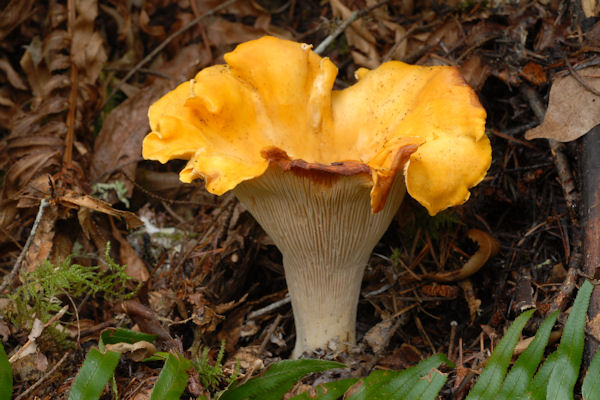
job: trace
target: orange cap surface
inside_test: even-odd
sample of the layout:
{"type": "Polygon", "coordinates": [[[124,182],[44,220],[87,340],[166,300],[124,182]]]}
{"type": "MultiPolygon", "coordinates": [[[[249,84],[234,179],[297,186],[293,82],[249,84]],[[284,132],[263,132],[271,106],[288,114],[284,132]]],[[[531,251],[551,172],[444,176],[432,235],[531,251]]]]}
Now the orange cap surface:
{"type": "Polygon", "coordinates": [[[395,61],[388,62],[371,71],[361,69],[357,71],[358,83],[344,90],[332,91],[337,69],[329,59],[319,57],[308,45],[266,36],[240,45],[225,56],[227,64],[209,67],[199,72],[195,78],[178,86],[151,106],[149,116],[152,131],[144,140],[143,157],[165,163],[173,158],[190,160],[179,176],[184,183],[203,177],[209,192],[220,195],[234,188],[242,182],[261,176],[272,161],[267,155],[278,149],[290,160],[300,160],[295,165],[309,165],[309,169],[337,170],[330,165],[364,165],[372,178],[371,205],[374,213],[382,209],[390,187],[397,173],[404,173],[408,193],[434,214],[450,206],[461,204],[469,198],[469,189],[482,180],[491,162],[491,147],[484,131],[486,114],[473,91],[464,81],[456,68],[414,66],[395,61]]]}

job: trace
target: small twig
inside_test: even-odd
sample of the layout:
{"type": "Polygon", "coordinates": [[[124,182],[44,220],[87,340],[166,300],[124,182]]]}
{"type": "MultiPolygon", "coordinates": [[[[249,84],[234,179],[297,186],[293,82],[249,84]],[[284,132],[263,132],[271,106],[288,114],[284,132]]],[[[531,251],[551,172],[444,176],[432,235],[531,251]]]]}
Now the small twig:
{"type": "MultiPolygon", "coordinates": [[[[561,284],[560,288],[553,300],[550,308],[547,314],[548,315],[555,311],[564,310],[568,302],[571,298],[572,294],[576,287],[576,284],[579,271],[578,266],[574,265],[573,267],[569,266],[570,267],[567,271],[567,275],[561,284]]],[[[575,264],[582,260],[579,258],[578,262],[572,263],[575,264]]],[[[575,257],[572,256],[572,261],[575,257]]]]}
{"type": "Polygon", "coordinates": [[[366,298],[367,298],[375,296],[385,292],[386,291],[394,286],[395,282],[391,283],[388,283],[377,289],[367,293],[362,296],[366,298]]]}
{"type": "Polygon", "coordinates": [[[408,37],[413,33],[418,30],[422,30],[430,28],[439,25],[440,21],[436,21],[430,24],[422,25],[415,25],[410,28],[399,38],[382,59],[382,63],[390,60],[395,52],[408,37]]]}
{"type": "MultiPolygon", "coordinates": [[[[554,139],[548,139],[549,146],[553,157],[559,178],[564,193],[564,197],[568,207],[571,220],[574,221],[577,209],[577,193],[574,180],[571,171],[565,152],[563,150],[564,144],[554,139]]],[[[528,86],[524,85],[521,88],[522,93],[528,101],[532,109],[536,115],[539,121],[543,121],[546,110],[537,92],[528,86]]]]}
{"type": "Polygon", "coordinates": [[[418,307],[419,303],[414,303],[400,310],[391,316],[390,319],[394,319],[397,318],[402,315],[414,308],[417,307],[418,307]]]}
{"type": "Polygon", "coordinates": [[[36,234],[38,228],[43,216],[45,208],[49,205],[48,201],[46,199],[42,199],[39,207],[37,215],[28,238],[25,244],[10,273],[6,276],[4,280],[0,286],[0,293],[4,292],[3,291],[14,279],[32,242],[36,234]]]}
{"type": "Polygon", "coordinates": [[[2,233],[20,249],[21,249],[22,251],[23,247],[8,230],[4,229],[1,225],[0,227],[0,232],[2,233]]]}
{"type": "MultiPolygon", "coordinates": [[[[124,177],[130,182],[138,189],[148,196],[157,200],[171,204],[181,204],[201,206],[210,206],[215,205],[208,202],[204,202],[181,200],[169,199],[161,196],[150,191],[141,185],[123,171],[120,171],[123,177],[124,177]]],[[[209,197],[210,195],[208,192],[207,194],[209,197]]]]}
{"type": "Polygon", "coordinates": [[[565,55],[564,60],[571,74],[575,80],[581,84],[584,88],[592,93],[597,96],[600,96],[600,91],[590,86],[575,70],[569,61],[567,55],[566,57],[565,55]]]}
{"type": "Polygon", "coordinates": [[[415,30],[416,26],[413,26],[404,33],[394,44],[388,51],[385,55],[382,60],[382,62],[386,62],[390,60],[393,55],[396,51],[414,30],[415,30]]]}
{"type": "MultiPolygon", "coordinates": [[[[160,71],[144,68],[140,68],[139,67],[138,72],[156,76],[162,78],[172,81],[175,81],[175,78],[171,75],[160,71]]],[[[125,72],[130,70],[126,68],[106,67],[102,68],[106,71],[113,72],[125,72]]]]}
{"type": "Polygon", "coordinates": [[[451,328],[450,335],[448,351],[447,355],[450,360],[453,360],[454,346],[455,337],[456,333],[457,325],[458,325],[457,321],[453,320],[450,323],[451,328]]]}
{"type": "Polygon", "coordinates": [[[54,366],[37,381],[22,393],[14,399],[16,400],[20,400],[24,398],[39,386],[50,376],[58,369],[71,353],[67,351],[61,358],[54,366]]]}
{"type": "Polygon", "coordinates": [[[79,343],[81,336],[81,328],[79,314],[78,308],[71,296],[65,291],[63,291],[63,292],[70,302],[73,307],[75,313],[77,329],[77,338],[76,342],[79,343]]]}
{"type": "Polygon", "coordinates": [[[248,314],[247,318],[248,320],[253,319],[268,313],[285,305],[289,303],[290,303],[291,300],[288,293],[284,298],[269,305],[265,307],[252,312],[248,314]]]}
{"type": "MultiPolygon", "coordinates": [[[[77,106],[78,88],[78,67],[73,59],[74,55],[71,53],[71,65],[69,101],[69,106],[66,121],[67,132],[65,138],[65,148],[63,156],[63,161],[64,165],[69,166],[72,160],[74,137],[75,137],[75,118],[77,106]]],[[[70,37],[73,37],[73,26],[74,28],[76,14],[74,1],[68,0],[68,29],[70,37]]]]}
{"type": "Polygon", "coordinates": [[[420,319],[416,314],[414,318],[417,328],[425,342],[428,344],[432,352],[432,353],[436,353],[437,351],[431,339],[424,328],[420,319]]]}
{"type": "Polygon", "coordinates": [[[345,20],[327,37],[318,45],[314,51],[317,54],[321,55],[328,46],[341,34],[348,28],[348,26],[358,19],[374,10],[386,4],[391,0],[384,0],[379,2],[361,10],[355,11],[345,20]]]}
{"type": "MultiPolygon", "coordinates": [[[[504,133],[500,131],[493,129],[489,129],[489,132],[496,136],[501,138],[518,144],[536,150],[537,146],[530,142],[516,138],[512,134],[508,133],[504,133]]],[[[528,125],[527,124],[528,128],[523,130],[523,131],[539,125],[538,121],[528,125]]],[[[521,129],[521,127],[518,128],[521,129]]]]}
{"type": "Polygon", "coordinates": [[[275,330],[281,321],[282,317],[279,313],[275,320],[271,325],[266,333],[266,334],[257,352],[259,356],[262,354],[266,347],[268,343],[271,336],[275,331],[275,330]]]}
{"type": "Polygon", "coordinates": [[[355,11],[344,21],[327,37],[318,45],[314,52],[320,55],[340,34],[344,32],[347,27],[352,23],[357,20],[359,15],[358,11],[355,11]]]}
{"type": "Polygon", "coordinates": [[[125,82],[126,82],[138,71],[159,53],[175,38],[188,30],[200,22],[206,17],[211,15],[229,6],[238,0],[228,0],[200,15],[173,33],[151,52],[133,67],[124,78],[120,80],[116,86],[107,97],[103,104],[105,104],[112,98],[125,82]]]}
{"type": "Polygon", "coordinates": [[[40,321],[41,324],[43,322],[36,317],[30,334],[26,343],[15,353],[10,357],[9,362],[13,363],[21,358],[21,354],[30,346],[35,343],[43,331],[45,329],[52,324],[61,318],[66,312],[69,306],[65,306],[49,319],[50,320],[44,324],[39,333],[33,332],[37,330],[35,321],[40,321]]]}

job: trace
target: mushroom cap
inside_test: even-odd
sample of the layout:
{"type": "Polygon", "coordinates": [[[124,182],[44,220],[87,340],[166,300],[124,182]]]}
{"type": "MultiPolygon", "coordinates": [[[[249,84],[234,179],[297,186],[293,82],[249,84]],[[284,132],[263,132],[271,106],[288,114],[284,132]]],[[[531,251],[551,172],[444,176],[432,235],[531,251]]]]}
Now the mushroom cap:
{"type": "Polygon", "coordinates": [[[469,189],[482,180],[491,162],[491,147],[484,130],[486,114],[473,91],[464,81],[455,67],[431,67],[415,66],[396,61],[388,62],[373,70],[359,69],[356,74],[359,82],[339,92],[332,90],[338,70],[329,59],[318,56],[308,45],[267,36],[240,45],[225,56],[226,65],[217,65],[203,69],[191,80],[183,83],[153,104],[149,111],[151,131],[143,141],[143,157],[164,163],[172,159],[189,159],[179,178],[185,183],[202,177],[209,192],[219,195],[233,189],[242,182],[261,176],[271,163],[284,160],[308,171],[322,170],[347,175],[366,173],[372,177],[371,204],[373,213],[383,209],[387,195],[397,173],[404,170],[407,192],[433,214],[451,206],[461,204],[469,198],[469,189]],[[407,151],[412,153],[405,163],[407,151]]]}

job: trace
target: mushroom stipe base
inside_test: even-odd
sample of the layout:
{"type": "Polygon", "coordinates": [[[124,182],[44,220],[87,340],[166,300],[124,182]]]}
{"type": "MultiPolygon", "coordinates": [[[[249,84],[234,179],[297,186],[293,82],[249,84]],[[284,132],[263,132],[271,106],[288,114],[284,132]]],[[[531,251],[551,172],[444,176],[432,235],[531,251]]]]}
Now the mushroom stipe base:
{"type": "Polygon", "coordinates": [[[333,176],[326,184],[320,179],[314,179],[308,174],[299,174],[291,170],[287,171],[272,163],[263,175],[250,181],[243,182],[234,189],[234,193],[267,232],[282,253],[286,280],[291,299],[296,329],[296,344],[291,358],[297,358],[306,352],[310,352],[318,348],[325,348],[330,341],[337,339],[339,350],[355,344],[355,324],[357,307],[363,273],[373,248],[385,232],[401,203],[406,191],[402,174],[398,174],[392,186],[383,210],[372,214],[370,192],[373,184],[369,174],[361,173],[350,176],[333,176]]]}

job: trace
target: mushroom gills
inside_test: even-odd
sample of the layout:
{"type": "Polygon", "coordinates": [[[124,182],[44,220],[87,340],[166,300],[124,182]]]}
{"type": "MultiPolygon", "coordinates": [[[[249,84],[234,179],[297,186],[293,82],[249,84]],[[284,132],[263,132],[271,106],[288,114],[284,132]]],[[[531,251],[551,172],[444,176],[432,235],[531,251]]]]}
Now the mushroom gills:
{"type": "Polygon", "coordinates": [[[380,212],[372,214],[370,192],[372,185],[371,176],[367,173],[345,176],[333,173],[300,173],[294,170],[284,170],[273,162],[262,176],[242,183],[233,190],[235,194],[270,236],[282,254],[286,280],[291,299],[296,329],[296,344],[291,358],[297,358],[303,353],[326,347],[331,340],[338,340],[338,351],[356,343],[355,323],[362,276],[372,250],[386,230],[395,214],[406,192],[403,175],[399,173],[393,184],[384,207],[380,212]]]}

